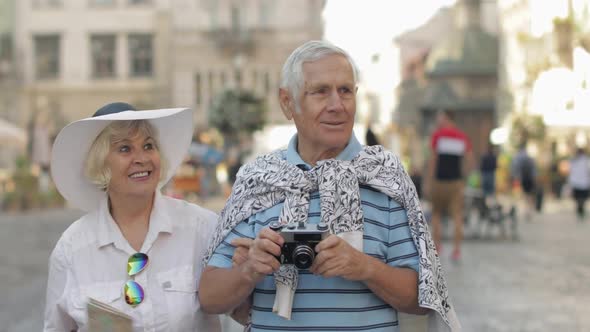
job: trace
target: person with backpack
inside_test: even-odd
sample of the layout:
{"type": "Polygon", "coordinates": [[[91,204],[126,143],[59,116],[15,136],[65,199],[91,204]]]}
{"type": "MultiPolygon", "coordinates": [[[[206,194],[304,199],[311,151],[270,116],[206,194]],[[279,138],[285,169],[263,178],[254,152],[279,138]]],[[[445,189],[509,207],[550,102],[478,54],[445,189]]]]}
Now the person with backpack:
{"type": "Polygon", "coordinates": [[[512,179],[520,184],[520,186],[525,197],[525,208],[524,212],[525,220],[531,221],[536,202],[536,178],[537,172],[534,159],[528,154],[526,147],[526,141],[520,145],[518,152],[512,160],[511,171],[512,179]]]}
{"type": "Polygon", "coordinates": [[[497,154],[496,147],[490,143],[488,146],[487,152],[481,157],[480,162],[481,183],[482,191],[484,197],[495,197],[495,193],[496,189],[495,184],[496,180],[497,160],[497,154]]]}

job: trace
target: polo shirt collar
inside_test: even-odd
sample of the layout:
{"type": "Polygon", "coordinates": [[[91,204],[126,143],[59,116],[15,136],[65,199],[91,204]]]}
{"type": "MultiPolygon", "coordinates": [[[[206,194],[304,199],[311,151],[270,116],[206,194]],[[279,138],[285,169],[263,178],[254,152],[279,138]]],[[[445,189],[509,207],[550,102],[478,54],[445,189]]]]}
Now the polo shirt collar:
{"type": "MultiPolygon", "coordinates": [[[[287,148],[286,157],[286,161],[291,164],[293,164],[303,169],[310,169],[313,167],[303,160],[299,154],[297,148],[298,141],[296,133],[290,140],[287,148]]],[[[362,146],[356,138],[353,132],[351,137],[345,149],[340,152],[334,159],[339,160],[351,160],[358,155],[362,149],[362,146]]]]}

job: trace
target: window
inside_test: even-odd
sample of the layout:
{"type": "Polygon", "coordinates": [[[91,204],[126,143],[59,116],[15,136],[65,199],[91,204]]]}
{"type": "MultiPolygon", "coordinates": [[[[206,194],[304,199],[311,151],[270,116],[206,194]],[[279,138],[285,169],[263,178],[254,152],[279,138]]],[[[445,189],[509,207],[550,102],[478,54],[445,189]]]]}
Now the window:
{"type": "Polygon", "coordinates": [[[208,87],[209,101],[209,105],[210,107],[212,103],[212,99],[213,99],[215,95],[214,84],[214,73],[211,71],[209,71],[208,74],[208,87]]]}
{"type": "Polygon", "coordinates": [[[2,33],[0,36],[0,79],[11,71],[11,64],[13,60],[12,51],[13,53],[12,46],[12,41],[10,33],[2,33]]]}
{"type": "Polygon", "coordinates": [[[264,91],[267,96],[270,92],[270,84],[271,86],[270,78],[270,74],[269,72],[265,72],[264,75],[264,91]]]}
{"type": "Polygon", "coordinates": [[[45,35],[43,36],[35,36],[34,39],[35,65],[35,71],[37,79],[51,79],[59,77],[60,63],[59,59],[60,47],[60,37],[57,35],[45,35]]]}
{"type": "Polygon", "coordinates": [[[135,77],[144,76],[152,76],[153,72],[153,55],[152,36],[149,34],[134,34],[129,36],[128,42],[129,47],[130,65],[130,74],[135,77]]]}
{"type": "Polygon", "coordinates": [[[98,78],[113,77],[115,76],[116,40],[115,35],[93,35],[91,38],[92,73],[93,77],[98,78]]]}
{"type": "Polygon", "coordinates": [[[107,6],[111,6],[115,5],[115,0],[89,0],[90,7],[91,6],[98,7],[107,6]]]}
{"type": "Polygon", "coordinates": [[[264,0],[260,2],[259,7],[259,25],[262,27],[267,27],[269,26],[270,8],[270,4],[268,0],[264,0]]]}
{"type": "Polygon", "coordinates": [[[11,61],[12,59],[12,47],[13,45],[11,35],[8,33],[1,33],[0,36],[0,60],[4,60],[11,61]]]}
{"type": "Polygon", "coordinates": [[[243,82],[242,75],[242,70],[238,68],[234,70],[234,81],[236,85],[237,88],[240,89],[242,88],[242,80],[243,82]]]}
{"type": "Polygon", "coordinates": [[[226,73],[222,71],[220,74],[220,78],[222,89],[225,89],[226,87],[227,82],[226,73]]]}
{"type": "Polygon", "coordinates": [[[195,89],[196,105],[201,105],[202,95],[202,91],[201,86],[202,82],[201,81],[201,76],[198,72],[195,76],[195,89]]]}
{"type": "Polygon", "coordinates": [[[308,15],[307,20],[308,20],[307,24],[311,27],[319,25],[318,24],[318,7],[317,9],[318,2],[314,0],[308,0],[308,15]]]}
{"type": "Polygon", "coordinates": [[[34,9],[35,8],[57,8],[62,7],[62,0],[33,0],[32,4],[34,9]]]}
{"type": "Polygon", "coordinates": [[[259,78],[258,76],[259,74],[257,69],[253,69],[251,73],[252,73],[252,77],[251,86],[253,91],[258,91],[258,82],[259,78]]]}
{"type": "Polygon", "coordinates": [[[152,0],[128,0],[128,3],[131,5],[147,5],[152,3],[152,0]]]}
{"type": "Polygon", "coordinates": [[[242,29],[241,28],[240,11],[238,7],[234,6],[232,6],[231,11],[231,23],[232,31],[234,32],[238,32],[242,29]]]}
{"type": "Polygon", "coordinates": [[[210,0],[209,3],[209,9],[210,25],[211,29],[215,29],[218,27],[219,21],[219,17],[218,19],[219,13],[219,7],[217,1],[218,0],[210,0]]]}

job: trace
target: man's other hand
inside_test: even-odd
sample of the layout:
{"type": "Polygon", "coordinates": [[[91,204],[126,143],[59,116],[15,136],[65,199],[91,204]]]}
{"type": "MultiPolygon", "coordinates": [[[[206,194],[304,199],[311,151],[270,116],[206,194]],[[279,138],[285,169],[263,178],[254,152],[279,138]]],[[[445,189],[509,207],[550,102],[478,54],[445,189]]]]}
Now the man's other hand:
{"type": "Polygon", "coordinates": [[[368,279],[370,265],[368,261],[368,256],[354,248],[344,240],[335,235],[331,235],[322,241],[315,248],[317,254],[310,270],[313,274],[322,276],[326,278],[339,276],[349,280],[362,281],[368,279]]]}

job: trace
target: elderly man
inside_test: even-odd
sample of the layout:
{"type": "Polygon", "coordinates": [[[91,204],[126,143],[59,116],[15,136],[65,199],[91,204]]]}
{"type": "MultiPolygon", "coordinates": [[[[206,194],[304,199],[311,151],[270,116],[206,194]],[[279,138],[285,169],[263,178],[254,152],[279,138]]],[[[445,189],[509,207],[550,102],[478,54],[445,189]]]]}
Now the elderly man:
{"type": "Polygon", "coordinates": [[[199,296],[203,311],[213,313],[226,313],[250,304],[251,331],[340,331],[344,330],[381,331],[399,331],[398,311],[417,314],[436,313],[432,315],[447,329],[458,331],[460,327],[450,303],[439,260],[428,232],[415,190],[397,158],[379,146],[363,147],[352,133],[356,108],[357,70],[350,56],[342,49],[322,41],[310,41],[296,49],[287,60],[283,68],[279,99],[284,115],[295,123],[297,132],[286,149],[260,157],[240,169],[231,195],[221,215],[221,221],[211,245],[206,268],[200,281],[199,296]],[[300,240],[292,233],[321,233],[318,238],[303,236],[305,244],[313,245],[313,250],[300,257],[286,247],[300,240]],[[314,262],[308,267],[309,257],[314,262]]]}

